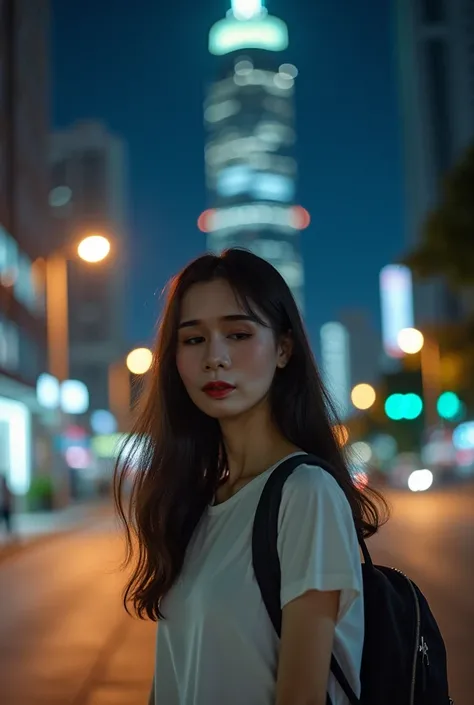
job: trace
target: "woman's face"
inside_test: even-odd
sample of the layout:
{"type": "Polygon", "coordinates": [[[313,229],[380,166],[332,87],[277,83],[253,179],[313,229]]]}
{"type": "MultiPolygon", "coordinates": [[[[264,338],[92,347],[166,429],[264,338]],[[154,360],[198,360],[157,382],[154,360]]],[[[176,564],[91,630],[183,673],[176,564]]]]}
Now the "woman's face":
{"type": "Polygon", "coordinates": [[[290,341],[285,339],[277,345],[272,329],[255,322],[240,306],[229,284],[224,279],[193,285],[184,296],[180,313],[177,350],[177,367],[184,385],[191,399],[198,408],[213,418],[222,419],[240,415],[250,410],[267,397],[277,367],[284,367],[289,357],[290,341]]]}

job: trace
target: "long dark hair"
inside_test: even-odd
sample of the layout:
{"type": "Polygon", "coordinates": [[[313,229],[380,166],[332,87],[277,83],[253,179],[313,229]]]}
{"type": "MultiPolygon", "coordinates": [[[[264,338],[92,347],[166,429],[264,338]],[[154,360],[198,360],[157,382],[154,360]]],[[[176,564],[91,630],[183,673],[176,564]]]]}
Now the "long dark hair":
{"type": "Polygon", "coordinates": [[[387,507],[379,494],[372,490],[361,491],[353,481],[338,441],[333,431],[337,415],[320,379],[297,306],[284,279],[268,262],[244,250],[231,248],[218,256],[208,254],[193,261],[170,283],[166,303],[159,327],[149,383],[129,441],[125,443],[116,465],[114,479],[115,501],[126,531],[127,551],[125,564],[134,567],[124,593],[125,608],[131,602],[138,617],[156,620],[164,618],[159,606],[181,572],[188,543],[206,507],[210,504],[226,466],[226,454],[218,421],[201,412],[190,399],[178,373],[176,362],[177,333],[183,296],[192,285],[217,279],[226,280],[247,312],[264,325],[270,325],[276,338],[291,331],[293,346],[292,356],[286,367],[277,371],[270,392],[271,407],[274,420],[284,436],[296,446],[328,461],[351,506],[357,530],[365,537],[373,535],[381,524],[382,516],[379,506],[387,507]],[[131,494],[124,491],[132,478],[131,494]]]}

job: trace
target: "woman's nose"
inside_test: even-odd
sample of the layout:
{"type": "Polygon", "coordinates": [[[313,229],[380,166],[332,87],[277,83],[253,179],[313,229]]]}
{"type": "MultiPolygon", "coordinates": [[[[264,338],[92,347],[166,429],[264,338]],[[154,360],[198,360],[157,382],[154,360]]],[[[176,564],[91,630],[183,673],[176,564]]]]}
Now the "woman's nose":
{"type": "Polygon", "coordinates": [[[230,359],[228,349],[222,342],[216,341],[211,341],[207,347],[205,359],[205,368],[209,370],[215,370],[221,368],[227,368],[230,364],[230,359]]]}

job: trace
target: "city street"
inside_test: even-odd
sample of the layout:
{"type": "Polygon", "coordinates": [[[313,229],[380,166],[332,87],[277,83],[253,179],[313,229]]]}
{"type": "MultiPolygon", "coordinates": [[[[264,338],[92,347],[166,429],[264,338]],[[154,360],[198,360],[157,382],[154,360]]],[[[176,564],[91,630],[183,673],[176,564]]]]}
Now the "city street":
{"type": "MultiPolygon", "coordinates": [[[[120,594],[123,577],[117,569],[121,551],[112,518],[106,516],[95,521],[93,526],[36,546],[32,549],[10,557],[0,564],[0,701],[4,705],[141,705],[146,703],[152,674],[155,626],[126,617],[121,607],[120,594]]],[[[452,695],[457,705],[471,705],[474,688],[472,637],[474,633],[474,538],[473,487],[424,495],[391,494],[389,498],[393,505],[393,520],[371,544],[375,560],[407,571],[426,594],[447,641],[450,669],[452,695]]]]}

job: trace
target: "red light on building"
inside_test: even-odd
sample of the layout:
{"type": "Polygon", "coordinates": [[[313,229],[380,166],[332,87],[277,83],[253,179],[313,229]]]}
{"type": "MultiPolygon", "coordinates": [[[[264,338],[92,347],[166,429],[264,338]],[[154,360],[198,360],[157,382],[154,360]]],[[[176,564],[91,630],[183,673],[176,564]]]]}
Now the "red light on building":
{"type": "Polygon", "coordinates": [[[310,225],[311,219],[309,212],[301,206],[295,206],[292,210],[292,224],[295,229],[302,230],[306,229],[310,225]]]}
{"type": "Polygon", "coordinates": [[[201,232],[206,233],[210,232],[210,219],[215,210],[209,209],[203,212],[199,217],[197,223],[198,228],[201,232]]]}

